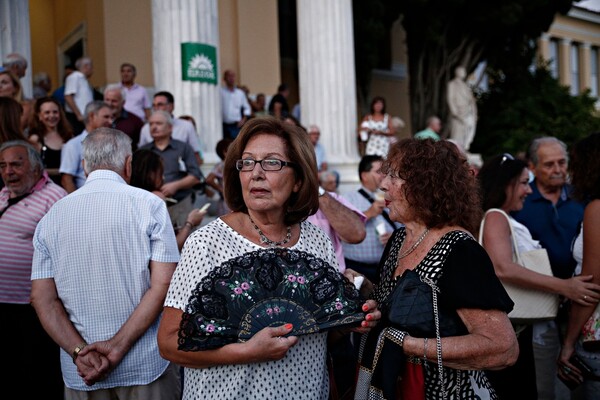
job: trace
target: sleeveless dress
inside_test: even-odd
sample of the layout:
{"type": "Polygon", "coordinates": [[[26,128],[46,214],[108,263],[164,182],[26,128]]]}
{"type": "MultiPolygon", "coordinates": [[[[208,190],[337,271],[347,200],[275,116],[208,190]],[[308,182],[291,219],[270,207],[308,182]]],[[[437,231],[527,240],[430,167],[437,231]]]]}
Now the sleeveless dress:
{"type": "MultiPolygon", "coordinates": [[[[483,370],[459,370],[443,366],[444,382],[440,378],[437,361],[405,356],[402,349],[391,340],[378,340],[381,332],[391,326],[385,312],[382,318],[378,326],[362,337],[359,358],[360,366],[354,400],[376,399],[386,400],[401,398],[436,400],[443,398],[442,392],[447,392],[447,399],[498,399],[483,370]],[[394,392],[398,376],[402,376],[404,384],[396,389],[403,391],[403,397],[394,392]],[[414,378],[420,374],[421,378],[414,378]]],[[[438,305],[456,314],[456,310],[462,308],[485,309],[498,309],[508,313],[512,308],[513,304],[496,275],[488,255],[472,236],[462,231],[450,231],[443,236],[429,251],[423,260],[414,269],[421,277],[431,279],[439,288],[438,305]]],[[[380,304],[386,304],[390,295],[401,278],[393,278],[396,266],[398,253],[406,235],[405,228],[398,228],[390,239],[382,257],[380,265],[380,283],[374,291],[373,298],[380,304]]]]}
{"type": "MultiPolygon", "coordinates": [[[[48,169],[60,169],[61,155],[62,149],[56,150],[51,148],[46,145],[42,138],[41,142],[42,146],[40,154],[45,168],[48,169]]],[[[51,175],[50,177],[54,183],[61,185],[61,180],[60,175],[51,175]]]]}
{"type": "MultiPolygon", "coordinates": [[[[391,137],[389,136],[378,135],[370,134],[367,143],[365,153],[365,155],[378,155],[386,158],[391,142],[391,137]]],[[[388,123],[389,115],[385,113],[383,121],[374,121],[370,115],[366,123],[365,128],[379,131],[388,132],[388,123]]]]}

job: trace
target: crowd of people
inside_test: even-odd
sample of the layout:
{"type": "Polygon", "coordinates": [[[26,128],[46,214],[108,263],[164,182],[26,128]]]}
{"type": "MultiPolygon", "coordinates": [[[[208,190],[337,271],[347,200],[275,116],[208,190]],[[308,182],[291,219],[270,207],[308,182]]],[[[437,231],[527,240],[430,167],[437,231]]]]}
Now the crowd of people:
{"type": "MultiPolygon", "coordinates": [[[[41,74],[36,81],[36,97],[24,99],[20,82],[28,63],[19,55],[9,55],[0,73],[0,306],[10,328],[3,334],[13,366],[6,379],[21,383],[24,397],[63,399],[195,399],[199,398],[396,399],[528,398],[549,399],[594,399],[600,388],[600,355],[582,344],[582,330],[590,324],[600,300],[600,209],[600,133],[594,133],[569,147],[554,136],[535,138],[522,159],[507,153],[488,158],[475,175],[462,146],[441,138],[442,120],[433,114],[415,137],[400,139],[383,97],[373,97],[368,114],[356,125],[361,158],[356,173],[358,188],[344,193],[319,138],[328,134],[312,123],[305,126],[288,103],[289,87],[282,83],[268,102],[264,93],[253,97],[237,84],[234,70],[225,70],[221,91],[222,137],[215,149],[221,161],[204,177],[202,141],[191,116],[174,116],[174,94],[164,89],[151,96],[136,82],[136,67],[128,62],[120,65],[121,81],[96,91],[90,84],[94,64],[87,56],[78,60],[64,82],[64,102],[50,95],[50,81],[41,74]],[[337,328],[301,333],[298,319],[276,319],[269,307],[270,325],[258,327],[248,338],[241,339],[242,323],[230,342],[203,349],[198,344],[233,334],[218,322],[231,303],[244,304],[259,294],[255,287],[284,283],[298,291],[305,283],[325,297],[335,281],[344,282],[344,295],[358,295],[360,320],[337,328]],[[557,295],[561,303],[556,319],[522,323],[509,318],[514,304],[504,284],[557,295]],[[515,253],[545,248],[553,272],[550,277],[520,266],[515,253]],[[401,319],[396,305],[409,284],[417,284],[419,300],[433,309],[424,317],[409,307],[401,319]],[[325,274],[327,280],[285,273],[289,259],[325,274]],[[24,373],[33,358],[44,371],[33,386],[24,373]],[[212,192],[212,208],[196,208],[198,194],[212,192]],[[216,284],[232,287],[228,299],[219,294],[216,284]],[[260,283],[240,276],[249,269],[260,283]]],[[[257,309],[248,306],[243,318],[250,319],[257,309]]],[[[334,307],[345,307],[338,298],[334,307]]]]}

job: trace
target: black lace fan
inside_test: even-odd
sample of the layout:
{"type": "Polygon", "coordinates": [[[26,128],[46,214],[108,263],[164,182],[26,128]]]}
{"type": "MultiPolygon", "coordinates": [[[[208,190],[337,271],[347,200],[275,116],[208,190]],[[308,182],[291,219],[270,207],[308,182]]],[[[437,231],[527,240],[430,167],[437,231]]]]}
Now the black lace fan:
{"type": "Polygon", "coordinates": [[[178,349],[186,351],[196,351],[212,349],[231,343],[246,341],[263,328],[292,323],[293,329],[290,335],[300,335],[324,331],[331,328],[360,324],[365,315],[361,309],[363,301],[355,287],[334,267],[323,260],[305,252],[281,248],[274,248],[252,252],[228,261],[211,271],[195,288],[183,315],[179,332],[178,349]]]}

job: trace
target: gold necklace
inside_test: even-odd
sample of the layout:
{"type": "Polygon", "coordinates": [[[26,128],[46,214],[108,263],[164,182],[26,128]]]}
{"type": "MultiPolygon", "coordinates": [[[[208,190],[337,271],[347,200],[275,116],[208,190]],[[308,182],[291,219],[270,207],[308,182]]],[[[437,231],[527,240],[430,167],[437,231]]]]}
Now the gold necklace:
{"type": "Polygon", "coordinates": [[[421,243],[427,235],[429,232],[429,228],[427,228],[423,233],[411,247],[404,253],[402,253],[402,249],[404,245],[405,242],[403,242],[400,248],[399,254],[398,256],[398,260],[404,258],[413,252],[421,243]]]}
{"type": "Polygon", "coordinates": [[[258,233],[260,237],[261,243],[265,244],[270,247],[282,246],[283,245],[287,243],[291,240],[291,226],[287,226],[287,232],[285,238],[281,241],[277,242],[273,241],[266,237],[266,236],[253,220],[249,214],[248,215],[248,216],[254,228],[258,233]]]}

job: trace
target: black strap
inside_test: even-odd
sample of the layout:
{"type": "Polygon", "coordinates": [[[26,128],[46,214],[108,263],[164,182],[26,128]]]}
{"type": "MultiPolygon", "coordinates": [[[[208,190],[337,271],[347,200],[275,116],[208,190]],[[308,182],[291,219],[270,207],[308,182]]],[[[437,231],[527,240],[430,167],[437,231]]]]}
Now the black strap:
{"type": "Polygon", "coordinates": [[[0,210],[0,217],[12,206],[16,204],[31,194],[33,192],[30,192],[14,198],[9,198],[8,201],[7,205],[4,209],[0,210]]]}
{"type": "MultiPolygon", "coordinates": [[[[396,229],[396,225],[395,224],[391,219],[388,214],[384,209],[381,214],[383,217],[390,225],[394,230],[396,229]]],[[[360,190],[359,188],[359,193],[364,197],[371,203],[375,201],[374,200],[362,187],[360,190]]]]}

